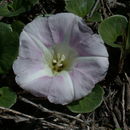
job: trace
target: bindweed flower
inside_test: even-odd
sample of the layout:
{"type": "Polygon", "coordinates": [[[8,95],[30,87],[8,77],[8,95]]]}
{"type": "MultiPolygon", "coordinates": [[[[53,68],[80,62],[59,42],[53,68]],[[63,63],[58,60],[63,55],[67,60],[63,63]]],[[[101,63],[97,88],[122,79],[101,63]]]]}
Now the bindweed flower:
{"type": "Polygon", "coordinates": [[[25,26],[20,36],[19,56],[18,56],[13,65],[13,69],[16,75],[16,82],[24,89],[29,92],[38,97],[46,97],[51,102],[57,104],[61,104],[65,105],[75,100],[77,100],[89,94],[97,82],[101,81],[106,75],[109,63],[108,60],[108,54],[106,49],[99,35],[93,33],[91,29],[87,26],[81,18],[73,14],[69,13],[61,13],[48,17],[38,17],[30,23],[25,26]]]}

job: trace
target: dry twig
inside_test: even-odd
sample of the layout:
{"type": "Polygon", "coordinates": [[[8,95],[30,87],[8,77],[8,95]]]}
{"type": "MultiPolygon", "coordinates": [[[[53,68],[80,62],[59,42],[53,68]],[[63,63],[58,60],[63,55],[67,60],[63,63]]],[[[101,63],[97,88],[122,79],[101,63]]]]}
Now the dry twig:
{"type": "Polygon", "coordinates": [[[100,1],[101,0],[97,0],[92,10],[91,11],[90,16],[89,14],[90,19],[93,15],[93,14],[95,11],[100,1]]]}
{"type": "MultiPolygon", "coordinates": [[[[42,125],[42,127],[43,127],[47,126],[45,127],[50,128],[62,129],[66,130],[67,127],[68,127],[68,129],[70,129],[72,128],[68,126],[66,127],[67,126],[64,126],[50,122],[47,121],[43,118],[37,118],[33,116],[28,115],[17,111],[15,110],[10,109],[8,108],[0,107],[0,118],[6,119],[10,120],[9,119],[13,120],[17,123],[22,121],[23,123],[23,121],[27,122],[31,121],[29,122],[34,121],[36,121],[42,125]]],[[[78,128],[74,126],[73,126],[74,129],[78,128]]]]}
{"type": "Polygon", "coordinates": [[[126,81],[127,79],[126,88],[126,109],[127,111],[130,110],[130,79],[126,73],[125,72],[126,81]]]}
{"type": "Polygon", "coordinates": [[[81,123],[84,123],[84,121],[76,117],[63,113],[55,111],[52,111],[46,108],[31,101],[25,98],[20,96],[19,99],[24,102],[29,104],[35,107],[43,112],[49,113],[59,118],[65,117],[76,120],[77,121],[81,123]]]}
{"type": "Polygon", "coordinates": [[[125,130],[127,130],[127,128],[125,116],[126,116],[125,111],[125,95],[126,83],[124,83],[122,87],[123,87],[122,90],[122,114],[123,126],[125,130]]]}

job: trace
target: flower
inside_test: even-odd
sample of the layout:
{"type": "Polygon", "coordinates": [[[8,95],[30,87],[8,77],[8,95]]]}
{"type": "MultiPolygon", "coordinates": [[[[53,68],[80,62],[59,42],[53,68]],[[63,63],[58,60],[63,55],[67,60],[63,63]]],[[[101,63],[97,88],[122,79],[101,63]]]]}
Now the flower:
{"type": "Polygon", "coordinates": [[[53,15],[49,17],[38,17],[30,23],[25,26],[20,36],[19,54],[17,58],[14,62],[13,67],[14,72],[16,75],[16,81],[18,85],[27,91],[38,97],[46,97],[51,102],[57,104],[62,104],[64,105],[72,102],[72,101],[80,99],[90,93],[93,88],[97,82],[101,81],[106,75],[109,63],[108,60],[108,54],[106,49],[99,35],[93,33],[93,32],[84,22],[81,18],[73,14],[69,13],[58,13],[60,14],[53,15]]]}

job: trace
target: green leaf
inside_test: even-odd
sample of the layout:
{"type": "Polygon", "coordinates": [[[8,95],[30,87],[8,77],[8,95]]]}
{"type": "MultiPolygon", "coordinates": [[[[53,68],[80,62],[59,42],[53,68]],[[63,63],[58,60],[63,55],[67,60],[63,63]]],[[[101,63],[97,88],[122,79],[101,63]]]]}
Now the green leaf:
{"type": "Polygon", "coordinates": [[[88,22],[101,22],[102,16],[101,17],[101,13],[97,12],[94,12],[94,13],[91,18],[87,19],[88,22]]]}
{"type": "Polygon", "coordinates": [[[30,10],[32,6],[33,6],[40,0],[13,0],[13,5],[11,6],[15,9],[13,10],[17,10],[22,7],[26,9],[26,10],[30,10]]]}
{"type": "Polygon", "coordinates": [[[30,4],[34,5],[39,1],[37,0],[26,0],[29,1],[30,4]]]}
{"type": "Polygon", "coordinates": [[[75,113],[86,113],[94,111],[96,108],[100,106],[103,100],[104,90],[98,85],[96,85],[94,89],[93,89],[91,93],[82,99],[74,102],[70,104],[67,106],[69,110],[75,113]]]}
{"type": "Polygon", "coordinates": [[[129,19],[128,27],[127,31],[128,29],[127,33],[126,44],[126,48],[125,48],[128,52],[129,54],[130,52],[130,17],[129,19]]]}
{"type": "Polygon", "coordinates": [[[10,24],[5,24],[7,23],[0,22],[0,33],[4,32],[2,33],[7,32],[12,32],[12,28],[11,28],[10,24]]]}
{"type": "Polygon", "coordinates": [[[24,23],[23,23],[20,21],[14,21],[11,25],[12,28],[14,32],[18,32],[16,33],[20,34],[24,26],[25,26],[24,23]]]}
{"type": "Polygon", "coordinates": [[[10,10],[8,5],[7,3],[6,5],[5,5],[1,7],[0,8],[0,16],[10,17],[15,16],[17,16],[22,13],[25,12],[25,8],[24,7],[20,7],[18,10],[14,10],[12,6],[10,6],[10,8],[13,10],[10,10]]]}
{"type": "Polygon", "coordinates": [[[114,130],[122,130],[122,128],[117,128],[114,130]]]}
{"type": "MultiPolygon", "coordinates": [[[[20,8],[21,8],[22,3],[23,4],[22,0],[13,0],[13,5],[12,6],[14,10],[16,10],[20,8]]],[[[25,0],[23,0],[23,1],[24,1],[25,0]]]]}
{"type": "Polygon", "coordinates": [[[19,40],[18,41],[19,37],[18,34],[15,32],[13,32],[11,26],[8,24],[7,24],[0,22],[0,74],[5,73],[12,67],[12,64],[17,55],[18,50],[19,40]]]}
{"type": "Polygon", "coordinates": [[[0,6],[0,16],[10,17],[14,16],[18,16],[20,14],[25,12],[26,11],[30,10],[32,6],[36,4],[38,1],[39,0],[13,0],[12,3],[5,3],[4,5],[0,6]]]}
{"type": "Polygon", "coordinates": [[[91,10],[94,5],[95,1],[96,0],[68,0],[64,1],[66,2],[66,10],[73,13],[82,17],[86,16],[89,12],[90,13],[91,10]]]}
{"type": "Polygon", "coordinates": [[[16,103],[17,96],[16,95],[12,90],[11,92],[11,89],[7,87],[4,87],[0,88],[0,106],[4,107],[9,108],[16,103]]]}
{"type": "Polygon", "coordinates": [[[17,10],[22,7],[26,10],[30,10],[31,8],[31,6],[35,5],[38,0],[13,0],[13,5],[12,6],[14,10],[17,10]]]}
{"type": "Polygon", "coordinates": [[[119,15],[115,15],[113,16],[112,16],[104,20],[99,26],[98,31],[102,38],[105,42],[107,44],[113,47],[119,47],[120,49],[121,45],[119,44],[115,44],[116,41],[119,36],[124,36],[126,32],[128,22],[125,16],[119,15]]]}

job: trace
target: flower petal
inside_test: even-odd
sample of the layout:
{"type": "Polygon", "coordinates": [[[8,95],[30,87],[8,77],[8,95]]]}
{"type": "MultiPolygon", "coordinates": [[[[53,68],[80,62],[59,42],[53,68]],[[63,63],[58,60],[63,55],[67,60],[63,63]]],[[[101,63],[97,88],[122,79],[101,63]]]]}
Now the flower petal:
{"type": "Polygon", "coordinates": [[[20,57],[27,58],[34,60],[38,60],[42,62],[44,58],[49,59],[53,58],[52,57],[52,55],[48,48],[40,41],[36,35],[29,33],[31,32],[28,32],[24,31],[29,29],[25,29],[27,28],[25,27],[20,36],[20,40],[19,55],[20,57]]]}
{"type": "Polygon", "coordinates": [[[16,78],[16,82],[20,85],[24,87],[25,86],[34,80],[35,80],[41,77],[46,76],[51,76],[53,75],[51,70],[47,65],[43,65],[43,63],[38,61],[28,59],[20,58],[22,57],[18,58],[17,61],[16,59],[13,65],[13,69],[15,74],[17,74],[16,78]]]}
{"type": "Polygon", "coordinates": [[[102,40],[100,36],[96,34],[93,34],[92,30],[91,30],[81,18],[73,14],[69,13],[59,13],[61,14],[54,15],[48,18],[48,21],[51,33],[52,33],[53,41],[56,43],[65,43],[65,44],[69,43],[72,48],[76,49],[80,57],[81,56],[103,56],[108,57],[108,54],[102,40]]]}
{"type": "Polygon", "coordinates": [[[42,58],[43,56],[42,50],[41,50],[36,46],[34,41],[27,35],[27,33],[22,32],[22,34],[20,36],[20,41],[19,52],[19,56],[24,58],[28,58],[36,60],[41,60],[41,56],[42,58]]]}
{"type": "Polygon", "coordinates": [[[70,76],[69,76],[66,71],[64,74],[57,76],[46,76],[40,77],[35,80],[33,80],[29,83],[24,86],[23,88],[32,94],[38,97],[47,97],[49,101],[56,104],[60,104],[64,105],[69,103],[73,101],[74,97],[74,93],[73,86],[70,76]]]}
{"type": "Polygon", "coordinates": [[[57,76],[53,77],[51,85],[51,88],[49,90],[49,95],[48,97],[49,101],[56,104],[60,104],[65,105],[73,101],[74,97],[74,91],[72,81],[68,73],[69,72],[63,71],[57,76]]]}
{"type": "Polygon", "coordinates": [[[46,17],[39,17],[41,16],[38,17],[35,19],[30,23],[25,26],[24,31],[30,34],[31,34],[44,44],[44,45],[48,47],[49,46],[53,44],[53,40],[52,37],[48,23],[48,18],[46,17]]]}
{"type": "MultiPolygon", "coordinates": [[[[87,95],[91,91],[95,84],[104,78],[106,74],[108,67],[108,54],[106,49],[99,35],[93,33],[91,29],[85,24],[81,18],[73,14],[69,13],[60,13],[62,14],[57,14],[48,18],[37,18],[27,25],[23,30],[20,36],[20,40],[19,55],[13,65],[13,69],[16,75],[16,81],[21,87],[34,95],[38,97],[44,97],[48,98],[50,102],[58,104],[62,104],[64,105],[81,98],[87,95]],[[58,53],[63,54],[66,58],[70,57],[70,59],[74,59],[74,64],[72,63],[73,66],[66,69],[70,72],[64,71],[58,73],[60,74],[54,75],[52,72],[52,68],[50,67],[52,63],[53,53],[58,53]],[[53,44],[59,44],[64,46],[57,48],[53,44]],[[67,51],[66,50],[65,46],[69,46],[71,49],[67,51]],[[79,58],[76,57],[79,56],[79,58]]],[[[68,60],[68,62],[73,62],[73,60],[68,60]]]]}
{"type": "Polygon", "coordinates": [[[93,88],[97,82],[101,81],[106,75],[109,63],[108,64],[108,59],[105,57],[83,57],[81,58],[77,58],[73,67],[73,70],[69,72],[73,83],[74,89],[74,93],[75,95],[74,100],[80,99],[81,98],[85,96],[89,93],[90,93],[93,88]]]}
{"type": "Polygon", "coordinates": [[[92,33],[92,30],[87,26],[85,24],[81,18],[71,13],[60,13],[49,17],[48,20],[50,29],[52,33],[53,39],[55,43],[69,43],[71,36],[72,30],[73,32],[76,31],[80,31],[78,30],[77,29],[77,25],[79,29],[78,23],[79,24],[80,22],[80,27],[81,27],[83,32],[86,31],[84,32],[92,33]]]}
{"type": "Polygon", "coordinates": [[[34,95],[38,97],[46,97],[48,98],[50,102],[57,104],[62,104],[64,105],[69,103],[73,101],[74,96],[73,85],[70,77],[68,73],[64,71],[65,72],[63,72],[57,76],[53,76],[53,75],[50,69],[46,67],[44,68],[41,64],[20,58],[21,59],[16,60],[13,66],[14,71],[17,75],[16,78],[16,82],[24,89],[34,95]],[[27,69],[28,68],[30,69],[27,69]]]}
{"type": "Polygon", "coordinates": [[[85,33],[80,32],[79,30],[77,31],[76,32],[74,28],[71,38],[71,40],[70,44],[72,48],[76,49],[80,57],[81,56],[100,56],[98,57],[102,56],[100,57],[104,56],[102,57],[108,57],[108,54],[105,46],[104,45],[104,44],[100,36],[96,34],[91,34],[87,32],[85,33]]]}

